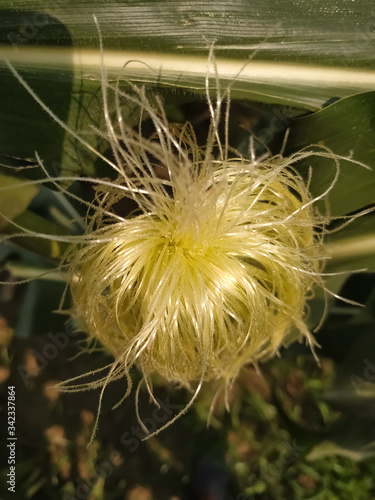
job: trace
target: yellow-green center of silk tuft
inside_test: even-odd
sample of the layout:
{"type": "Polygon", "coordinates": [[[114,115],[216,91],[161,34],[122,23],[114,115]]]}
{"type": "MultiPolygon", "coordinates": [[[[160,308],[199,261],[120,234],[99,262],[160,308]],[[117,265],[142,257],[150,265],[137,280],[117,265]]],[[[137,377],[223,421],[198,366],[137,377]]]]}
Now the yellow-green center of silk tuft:
{"type": "Polygon", "coordinates": [[[167,379],[184,383],[217,378],[229,380],[237,375],[242,366],[274,355],[294,327],[306,336],[303,319],[306,298],[315,282],[319,280],[319,260],[316,256],[319,243],[314,227],[315,223],[309,193],[301,178],[275,159],[256,165],[241,159],[219,163],[203,170],[185,167],[171,177],[172,194],[158,190],[150,199],[148,211],[122,221],[108,221],[90,234],[90,242],[71,253],[71,289],[75,308],[74,315],[84,322],[89,333],[120,359],[125,373],[135,362],[146,376],[156,371],[167,379]]]}

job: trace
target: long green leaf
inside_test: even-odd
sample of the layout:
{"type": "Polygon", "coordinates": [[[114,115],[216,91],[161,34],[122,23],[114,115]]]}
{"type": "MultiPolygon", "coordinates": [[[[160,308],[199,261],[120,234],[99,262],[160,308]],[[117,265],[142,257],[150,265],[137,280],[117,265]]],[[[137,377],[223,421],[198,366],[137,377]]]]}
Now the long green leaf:
{"type": "MultiPolygon", "coordinates": [[[[305,117],[298,118],[292,123],[287,145],[286,154],[292,153],[303,148],[314,149],[311,145],[321,145],[328,148],[337,155],[349,157],[370,167],[367,169],[350,161],[340,161],[340,174],[334,187],[329,194],[328,199],[330,214],[334,216],[340,216],[360,209],[375,202],[375,92],[370,92],[349,97],[335,103],[320,111],[305,117]]],[[[308,177],[308,168],[312,166],[312,174],[310,189],[314,196],[319,196],[330,186],[335,176],[336,168],[335,163],[332,159],[317,158],[310,158],[298,166],[308,177]]],[[[320,207],[324,210],[325,206],[321,202],[320,207]]]]}
{"type": "Polygon", "coordinates": [[[117,72],[130,59],[144,61],[149,67],[141,64],[128,66],[125,72],[129,78],[154,84],[178,87],[195,91],[204,89],[207,72],[208,47],[214,43],[220,77],[224,86],[236,79],[233,89],[233,96],[317,109],[332,96],[342,97],[374,88],[375,50],[374,24],[371,15],[371,0],[340,0],[331,5],[323,0],[294,2],[290,0],[273,1],[223,0],[208,4],[200,0],[186,2],[166,0],[125,1],[69,0],[50,3],[40,0],[2,1],[0,41],[4,46],[3,53],[15,63],[31,68],[54,68],[60,72],[71,68],[71,62],[86,74],[98,71],[99,55],[89,49],[98,49],[98,33],[92,15],[97,17],[103,37],[105,63],[110,72],[117,72]],[[239,71],[249,56],[255,57],[238,76],[239,71]],[[46,46],[57,46],[61,47],[46,50],[46,46]]]}

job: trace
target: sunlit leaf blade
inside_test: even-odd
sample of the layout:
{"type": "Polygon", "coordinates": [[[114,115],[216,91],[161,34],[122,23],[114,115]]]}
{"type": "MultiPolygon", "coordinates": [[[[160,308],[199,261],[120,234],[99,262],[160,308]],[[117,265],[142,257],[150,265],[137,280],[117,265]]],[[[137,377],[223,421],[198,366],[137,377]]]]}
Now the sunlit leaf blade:
{"type": "Polygon", "coordinates": [[[214,42],[219,74],[224,88],[234,80],[232,96],[303,107],[312,110],[317,109],[332,96],[342,97],[374,88],[375,43],[368,14],[371,8],[370,0],[351,1],[341,0],[331,6],[322,0],[312,3],[306,0],[297,3],[290,0],[249,2],[245,0],[230,2],[223,0],[210,4],[197,0],[186,2],[175,1],[109,2],[94,0],[67,1],[49,4],[40,0],[12,2],[3,2],[0,27],[0,43],[4,45],[3,51],[16,64],[31,68],[54,68],[59,71],[71,70],[66,60],[74,59],[74,67],[83,69],[85,73],[98,71],[99,54],[92,54],[89,49],[98,49],[99,38],[93,15],[97,17],[103,38],[105,63],[110,72],[117,72],[130,59],[143,61],[147,64],[126,68],[126,75],[133,80],[197,91],[204,92],[209,46],[214,42]],[[44,47],[58,45],[59,51],[45,52],[44,47]],[[254,59],[243,69],[243,64],[250,56],[254,59]],[[68,48],[73,40],[74,51],[68,48]]]}
{"type": "MultiPolygon", "coordinates": [[[[92,47],[98,37],[92,16],[96,15],[100,24],[105,44],[108,49],[156,51],[162,53],[171,52],[206,55],[207,42],[214,41],[220,55],[245,59],[249,52],[263,42],[260,59],[315,63],[340,66],[373,67],[375,42],[371,14],[373,6],[372,0],[340,0],[330,3],[324,0],[301,0],[297,2],[290,0],[255,0],[251,2],[246,0],[206,2],[201,0],[191,0],[187,2],[164,0],[146,0],[133,2],[109,0],[104,3],[100,0],[68,0],[50,3],[43,0],[2,0],[2,8],[10,10],[2,25],[0,39],[2,43],[29,42],[44,29],[43,43],[52,45],[56,38],[54,31],[58,22],[64,24],[68,29],[76,46],[92,47]]],[[[69,37],[68,33],[60,33],[59,44],[66,45],[69,37]]]]}
{"type": "MultiPolygon", "coordinates": [[[[231,87],[231,97],[292,106],[313,110],[319,109],[326,101],[334,96],[343,97],[373,89],[375,85],[375,73],[369,70],[341,67],[333,68],[304,63],[292,63],[281,61],[266,61],[220,58],[217,54],[215,59],[221,90],[231,87]]],[[[208,73],[208,59],[209,51],[207,46],[205,55],[180,55],[173,53],[167,53],[121,50],[114,51],[104,48],[103,61],[110,76],[120,75],[133,81],[154,86],[184,90],[202,94],[206,92],[206,77],[208,73]]],[[[8,59],[16,66],[27,70],[48,69],[60,72],[71,71],[72,64],[77,71],[82,71],[85,78],[100,79],[100,70],[101,56],[98,50],[74,48],[18,47],[15,53],[12,47],[3,46],[0,51],[1,56],[8,59]]],[[[210,80],[207,87],[214,93],[217,87],[214,69],[211,64],[210,80]]]]}

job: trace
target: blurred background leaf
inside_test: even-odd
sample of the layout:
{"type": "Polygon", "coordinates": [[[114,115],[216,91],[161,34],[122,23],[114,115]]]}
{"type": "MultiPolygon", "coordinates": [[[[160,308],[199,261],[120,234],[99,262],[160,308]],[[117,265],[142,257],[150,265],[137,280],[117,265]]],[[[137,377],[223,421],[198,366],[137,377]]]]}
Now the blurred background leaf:
{"type": "Polygon", "coordinates": [[[33,198],[35,197],[39,190],[39,186],[31,185],[23,185],[22,180],[12,176],[0,174],[0,185],[2,189],[0,192],[0,229],[4,229],[9,223],[3,216],[10,220],[14,219],[25,211],[33,198]]]}

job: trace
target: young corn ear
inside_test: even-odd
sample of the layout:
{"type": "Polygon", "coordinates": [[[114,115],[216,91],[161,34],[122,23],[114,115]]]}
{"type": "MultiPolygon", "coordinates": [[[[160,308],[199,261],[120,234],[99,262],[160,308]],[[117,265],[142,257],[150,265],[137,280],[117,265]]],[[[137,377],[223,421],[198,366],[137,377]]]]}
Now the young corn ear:
{"type": "MultiPolygon", "coordinates": [[[[46,112],[82,144],[113,168],[117,180],[85,179],[96,186],[96,195],[87,212],[85,234],[63,239],[72,243],[63,263],[73,301],[70,313],[77,324],[112,353],[114,360],[107,373],[94,381],[76,384],[78,377],[59,385],[62,390],[75,391],[102,386],[102,393],[109,382],[124,376],[128,379],[127,395],[131,388],[130,369],[134,364],[141,370],[151,395],[151,374],[158,373],[166,379],[195,389],[194,395],[185,409],[172,419],[171,423],[192,404],[205,380],[220,379],[227,385],[236,377],[243,366],[270,358],[297,332],[313,346],[314,341],[305,324],[306,300],[313,295],[314,285],[323,286],[322,269],[324,262],[323,236],[327,220],[314,209],[314,202],[322,198],[332,189],[339,174],[339,157],[325,148],[303,150],[285,158],[280,154],[257,159],[251,149],[250,160],[232,150],[227,143],[230,101],[227,95],[224,119],[218,78],[215,104],[206,90],[210,113],[210,125],[205,146],[198,146],[191,124],[177,125],[168,123],[162,101],[124,78],[130,90],[123,91],[119,80],[114,84],[108,81],[104,64],[101,69],[105,129],[96,131],[110,145],[113,159],[105,157],[65,124],[41,101],[9,62],[9,69],[46,112]],[[312,156],[331,157],[335,172],[330,188],[314,200],[295,166],[298,162],[312,156]],[[141,119],[137,130],[128,126],[122,118],[120,101],[125,99],[139,108],[141,119]],[[118,204],[125,198],[132,200],[136,207],[129,216],[119,213],[118,204]],[[153,122],[154,134],[147,138],[142,134],[142,118],[145,114],[153,122]],[[224,121],[224,139],[219,138],[220,120],[224,121]],[[115,114],[109,112],[108,101],[115,102],[115,114]]],[[[46,181],[57,182],[68,178],[50,178],[47,173],[46,181]]],[[[215,63],[211,50],[209,63],[215,63]]]]}

